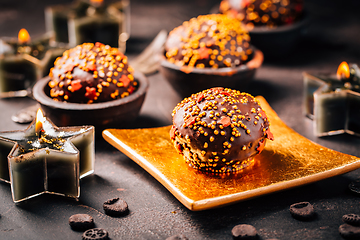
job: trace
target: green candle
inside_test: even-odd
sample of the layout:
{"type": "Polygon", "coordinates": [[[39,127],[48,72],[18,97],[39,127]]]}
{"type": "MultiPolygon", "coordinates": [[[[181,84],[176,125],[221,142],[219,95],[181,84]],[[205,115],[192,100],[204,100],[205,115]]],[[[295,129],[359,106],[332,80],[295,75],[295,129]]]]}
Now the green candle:
{"type": "Polygon", "coordinates": [[[337,78],[333,75],[323,75],[316,76],[305,73],[304,76],[304,84],[305,88],[304,97],[304,103],[305,114],[309,117],[314,120],[314,134],[317,136],[325,136],[346,133],[360,136],[360,124],[359,120],[360,116],[360,71],[357,65],[353,64],[349,67],[348,63],[344,62],[338,67],[337,78]]]}
{"type": "Polygon", "coordinates": [[[39,39],[31,41],[30,36],[24,28],[19,31],[18,39],[10,38],[4,38],[0,40],[0,97],[26,96],[28,94],[27,90],[31,88],[37,80],[49,74],[49,72],[56,58],[62,55],[62,54],[68,47],[67,45],[54,43],[50,42],[49,36],[45,35],[39,39]]]}
{"type": "Polygon", "coordinates": [[[39,110],[36,119],[26,130],[20,131],[16,131],[0,132],[0,155],[1,165],[0,173],[7,169],[10,173],[10,179],[6,179],[7,176],[3,173],[2,180],[8,181],[10,180],[12,192],[14,202],[20,202],[44,193],[48,193],[78,198],[80,193],[79,179],[94,172],[94,162],[95,158],[94,143],[94,127],[90,126],[72,127],[66,127],[58,128],[49,120],[43,116],[39,110]],[[10,146],[10,141],[14,145],[10,153],[6,152],[10,146]]]}
{"type": "Polygon", "coordinates": [[[60,5],[49,7],[45,10],[46,26],[47,30],[53,34],[53,39],[58,42],[68,42],[72,47],[86,42],[96,43],[94,42],[100,42],[113,47],[118,47],[123,52],[125,51],[126,43],[129,37],[129,4],[130,4],[129,0],[121,0],[111,4],[105,5],[102,0],[92,0],[88,1],[78,1],[73,4],[67,5],[60,5]]]}

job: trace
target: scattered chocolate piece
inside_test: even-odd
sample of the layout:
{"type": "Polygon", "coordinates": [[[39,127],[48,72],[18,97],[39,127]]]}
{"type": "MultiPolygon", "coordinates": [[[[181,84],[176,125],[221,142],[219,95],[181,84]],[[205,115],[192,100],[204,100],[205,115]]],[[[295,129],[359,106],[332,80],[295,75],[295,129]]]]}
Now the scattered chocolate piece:
{"type": "Polygon", "coordinates": [[[344,214],[342,218],[343,222],[344,222],[351,225],[356,226],[360,226],[360,215],[356,214],[346,214],[345,216],[344,214]]]}
{"type": "Polygon", "coordinates": [[[356,226],[354,226],[350,225],[346,223],[341,225],[340,224],[339,231],[340,234],[343,238],[348,239],[360,239],[360,227],[356,226]]]}
{"type": "Polygon", "coordinates": [[[108,233],[105,229],[99,228],[92,228],[94,229],[89,229],[83,233],[82,238],[84,240],[104,240],[108,239],[108,233]]]}
{"type": "Polygon", "coordinates": [[[292,216],[296,219],[301,220],[308,220],[314,217],[315,215],[315,211],[313,205],[312,205],[308,202],[301,202],[293,204],[290,207],[290,212],[292,216]]]}
{"type": "Polygon", "coordinates": [[[84,231],[86,230],[94,227],[94,222],[93,217],[87,214],[75,214],[69,217],[69,224],[72,229],[76,231],[84,231]]]}
{"type": "Polygon", "coordinates": [[[360,194],[360,178],[358,179],[357,179],[351,182],[348,187],[349,187],[350,191],[356,194],[360,194]]]}
{"type": "Polygon", "coordinates": [[[256,229],[252,225],[244,224],[239,224],[234,227],[231,232],[233,237],[233,239],[238,239],[245,240],[243,239],[249,240],[258,238],[257,237],[257,233],[256,229]]]}
{"type": "Polygon", "coordinates": [[[166,238],[166,240],[188,240],[188,238],[181,234],[180,235],[176,235],[166,238]]]}
{"type": "Polygon", "coordinates": [[[127,203],[123,200],[119,198],[114,198],[106,201],[103,205],[103,206],[105,213],[106,214],[110,216],[115,216],[115,217],[119,216],[123,216],[127,214],[128,214],[129,211],[127,203]]]}

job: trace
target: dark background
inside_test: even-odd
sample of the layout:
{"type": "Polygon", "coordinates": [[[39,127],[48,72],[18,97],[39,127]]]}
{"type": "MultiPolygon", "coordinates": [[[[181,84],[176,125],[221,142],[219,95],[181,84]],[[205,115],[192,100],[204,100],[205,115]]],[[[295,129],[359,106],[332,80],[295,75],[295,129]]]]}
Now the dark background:
{"type": "MultiPolygon", "coordinates": [[[[182,233],[190,239],[231,239],[231,230],[236,224],[245,223],[255,226],[261,239],[277,238],[282,239],[342,239],[337,228],[342,224],[341,217],[348,213],[360,213],[360,198],[348,191],[348,184],[359,177],[360,170],[297,188],[276,193],[217,209],[198,212],[192,212],[183,206],[158,182],[134,162],[100,138],[96,140],[96,167],[94,175],[81,180],[81,192],[80,201],[54,196],[45,195],[32,199],[21,205],[12,203],[10,185],[0,182],[0,239],[81,239],[81,233],[72,231],[68,225],[68,218],[74,213],[88,213],[94,217],[96,225],[109,231],[111,239],[164,239],[169,236],[182,233]],[[112,218],[103,214],[102,203],[112,197],[121,197],[129,203],[130,214],[123,218],[112,218]],[[293,219],[289,213],[289,205],[302,201],[308,201],[313,204],[318,215],[313,221],[303,222],[293,219]]],[[[297,132],[315,142],[332,149],[360,157],[360,138],[347,135],[319,138],[314,136],[312,130],[312,121],[303,116],[303,87],[302,72],[335,72],[341,60],[360,64],[360,17],[359,13],[360,1],[356,0],[331,1],[327,0],[307,0],[304,4],[311,18],[306,36],[302,40],[297,49],[288,56],[277,60],[266,58],[264,64],[257,72],[254,80],[247,91],[254,95],[263,95],[283,121],[297,132]]],[[[161,1],[131,0],[131,37],[127,46],[127,54],[131,60],[145,48],[161,29],[169,31],[191,17],[207,13],[220,1],[210,0],[193,0],[161,1]]],[[[36,1],[0,0],[0,37],[5,36],[16,37],[20,28],[26,28],[34,39],[45,33],[44,8],[47,6],[71,1],[36,1]]],[[[135,123],[135,127],[153,127],[171,124],[171,111],[181,99],[159,73],[149,76],[150,87],[139,118],[135,123]]],[[[32,105],[34,101],[28,98],[0,100],[0,131],[23,129],[27,126],[11,122],[10,116],[26,106],[32,105]]]]}

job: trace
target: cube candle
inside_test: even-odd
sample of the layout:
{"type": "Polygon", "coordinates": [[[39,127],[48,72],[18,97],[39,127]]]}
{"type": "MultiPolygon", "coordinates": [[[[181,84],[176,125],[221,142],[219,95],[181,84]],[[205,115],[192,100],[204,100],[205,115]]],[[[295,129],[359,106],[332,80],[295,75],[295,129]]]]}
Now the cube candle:
{"type": "Polygon", "coordinates": [[[120,51],[125,52],[126,42],[129,37],[129,7],[130,5],[128,0],[122,0],[106,5],[101,1],[89,0],[91,1],[78,1],[73,4],[67,5],[60,5],[49,7],[45,10],[46,26],[47,30],[53,33],[53,39],[58,42],[68,42],[71,46],[75,46],[87,42],[93,43],[100,42],[113,47],[118,47],[120,51]]]}

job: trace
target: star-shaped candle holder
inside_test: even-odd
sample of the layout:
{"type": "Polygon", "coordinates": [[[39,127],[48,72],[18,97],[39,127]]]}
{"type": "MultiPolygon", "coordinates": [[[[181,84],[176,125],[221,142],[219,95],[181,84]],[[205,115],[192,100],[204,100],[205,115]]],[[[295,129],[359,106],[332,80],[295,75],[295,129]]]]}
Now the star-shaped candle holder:
{"type": "Polygon", "coordinates": [[[42,115],[41,110],[38,110],[36,118],[26,130],[0,132],[0,180],[11,183],[12,196],[15,203],[20,202],[44,193],[56,194],[75,198],[79,198],[80,192],[79,179],[88,175],[94,172],[95,151],[94,148],[94,126],[57,127],[52,122],[42,115]]]}
{"type": "Polygon", "coordinates": [[[18,39],[6,37],[0,39],[0,98],[5,98],[22,96],[26,96],[29,94],[29,90],[37,80],[49,74],[50,68],[53,67],[55,59],[63,54],[66,49],[68,49],[68,45],[63,43],[50,42],[50,35],[46,34],[39,38],[31,41],[30,36],[24,28],[19,31],[18,39]]]}
{"type": "Polygon", "coordinates": [[[304,109],[305,115],[314,120],[314,134],[319,137],[346,133],[354,135],[360,136],[360,70],[356,64],[350,64],[350,68],[346,62],[342,62],[339,67],[336,75],[313,75],[308,73],[304,73],[304,87],[305,91],[304,96],[304,109]]]}

